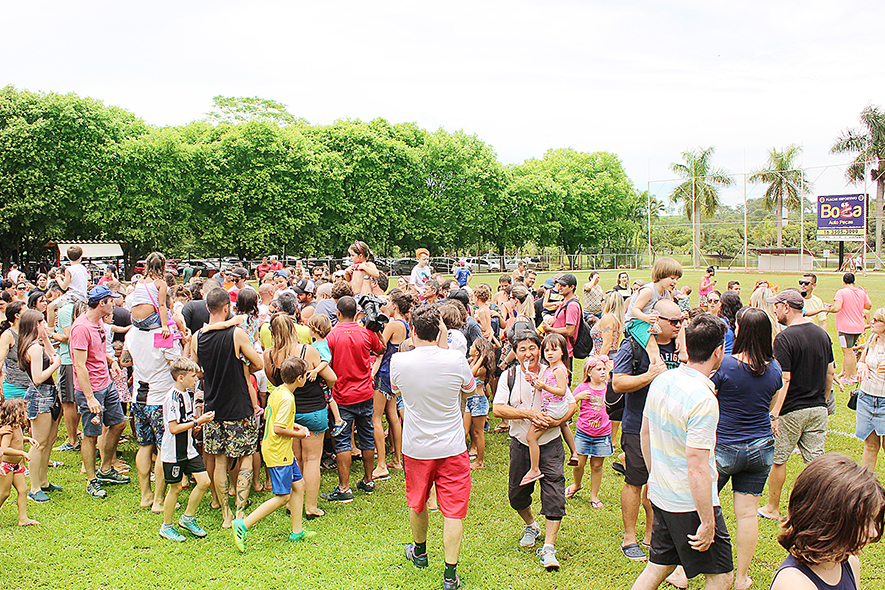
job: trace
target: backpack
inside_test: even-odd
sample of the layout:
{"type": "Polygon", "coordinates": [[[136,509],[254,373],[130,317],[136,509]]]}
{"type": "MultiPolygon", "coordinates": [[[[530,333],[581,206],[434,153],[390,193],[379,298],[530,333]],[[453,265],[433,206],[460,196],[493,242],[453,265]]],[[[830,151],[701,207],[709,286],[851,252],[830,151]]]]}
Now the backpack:
{"type": "MultiPolygon", "coordinates": [[[[624,393],[618,393],[613,390],[612,380],[612,375],[610,372],[606,389],[605,400],[606,409],[617,409],[618,404],[623,405],[624,393]]],[[[624,337],[631,342],[632,356],[632,366],[631,375],[635,376],[638,372],[642,357],[643,349],[635,339],[628,335],[624,337]]]]}
{"type": "Polygon", "coordinates": [[[584,318],[580,302],[576,299],[570,299],[568,303],[562,308],[562,312],[567,311],[568,306],[573,300],[579,307],[578,322],[576,326],[576,331],[573,342],[573,357],[581,359],[586,359],[593,350],[593,342],[590,336],[590,327],[584,318]]]}

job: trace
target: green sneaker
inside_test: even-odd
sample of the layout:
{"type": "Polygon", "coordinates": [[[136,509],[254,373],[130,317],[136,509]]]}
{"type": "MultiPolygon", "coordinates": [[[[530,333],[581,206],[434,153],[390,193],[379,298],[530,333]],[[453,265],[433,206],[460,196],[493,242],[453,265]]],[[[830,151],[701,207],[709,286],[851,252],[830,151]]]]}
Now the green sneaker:
{"type": "Polygon", "coordinates": [[[248,529],[245,524],[243,519],[234,519],[232,525],[234,539],[234,543],[240,552],[245,552],[245,547],[244,542],[248,529]]]}
{"type": "Polygon", "coordinates": [[[173,525],[166,525],[164,524],[161,528],[159,532],[159,536],[165,539],[173,541],[181,542],[185,541],[185,537],[176,530],[173,525]]]}
{"type": "Polygon", "coordinates": [[[184,528],[197,537],[202,538],[207,535],[206,531],[198,525],[195,516],[191,517],[183,515],[179,521],[179,526],[184,528]]]}
{"type": "Polygon", "coordinates": [[[300,532],[291,532],[288,541],[293,542],[300,541],[311,538],[317,535],[317,532],[304,529],[300,532]]]}

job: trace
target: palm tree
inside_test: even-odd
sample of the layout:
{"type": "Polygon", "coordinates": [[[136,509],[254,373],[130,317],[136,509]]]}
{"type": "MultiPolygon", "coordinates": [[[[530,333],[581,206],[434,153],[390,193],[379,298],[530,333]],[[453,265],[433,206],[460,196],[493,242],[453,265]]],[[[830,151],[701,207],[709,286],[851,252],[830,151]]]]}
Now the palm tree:
{"type": "Polygon", "coordinates": [[[783,229],[782,220],[784,206],[788,211],[799,209],[802,205],[801,196],[809,192],[810,184],[803,169],[796,168],[795,161],[802,150],[799,146],[791,145],[781,152],[775,148],[769,149],[768,169],[759,170],[749,177],[749,181],[767,183],[768,187],[764,195],[763,206],[766,211],[776,211],[777,248],[781,248],[783,244],[783,229]]]}
{"type": "Polygon", "coordinates": [[[670,170],[682,178],[683,182],[674,189],[669,198],[674,202],[682,202],[685,214],[693,225],[693,267],[700,267],[701,221],[701,214],[710,219],[715,214],[721,205],[717,186],[733,186],[734,181],[726,171],[712,168],[710,162],[715,148],[709,147],[682,152],[682,157],[685,163],[671,163],[670,170]]]}
{"type": "Polygon", "coordinates": [[[872,181],[877,183],[876,216],[876,258],[875,269],[881,270],[882,245],[883,199],[885,195],[885,113],[877,106],[870,105],[863,110],[860,117],[863,128],[849,129],[840,134],[831,148],[830,153],[858,153],[846,172],[846,178],[853,183],[859,183],[864,181],[867,167],[873,165],[878,166],[870,170],[872,181]]]}

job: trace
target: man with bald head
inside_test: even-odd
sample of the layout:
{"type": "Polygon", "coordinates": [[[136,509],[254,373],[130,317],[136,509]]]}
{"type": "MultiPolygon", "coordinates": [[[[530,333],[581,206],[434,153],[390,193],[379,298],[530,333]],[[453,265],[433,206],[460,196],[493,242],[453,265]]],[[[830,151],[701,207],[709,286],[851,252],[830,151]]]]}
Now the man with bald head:
{"type": "Polygon", "coordinates": [[[676,350],[676,338],[682,326],[683,316],[677,304],[671,300],[663,299],[655,302],[654,309],[659,315],[660,333],[654,336],[666,365],[656,364],[652,365],[644,348],[635,344],[629,335],[624,338],[614,360],[612,387],[614,392],[624,394],[625,404],[621,426],[621,447],[625,454],[625,484],[621,497],[622,516],[624,527],[622,551],[627,558],[636,561],[645,561],[646,557],[636,538],[636,527],[640,503],[644,507],[646,514],[646,526],[643,544],[648,546],[651,541],[653,514],[651,505],[644,489],[648,479],[648,471],[642,454],[640,436],[644,409],[650,384],[656,376],[678,365],[678,356],[676,350]]]}

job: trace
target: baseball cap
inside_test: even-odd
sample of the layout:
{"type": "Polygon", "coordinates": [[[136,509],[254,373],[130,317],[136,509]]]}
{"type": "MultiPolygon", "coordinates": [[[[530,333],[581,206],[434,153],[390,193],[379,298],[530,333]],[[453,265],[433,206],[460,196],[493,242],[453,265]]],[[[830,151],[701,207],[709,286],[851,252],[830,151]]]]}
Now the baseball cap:
{"type": "Polygon", "coordinates": [[[313,294],[315,290],[315,283],[311,280],[307,279],[303,279],[291,288],[296,294],[301,293],[306,293],[313,294]]]}
{"type": "Polygon", "coordinates": [[[241,267],[234,267],[231,271],[232,274],[239,278],[248,278],[248,272],[245,268],[241,267]]]}
{"type": "Polygon", "coordinates": [[[555,282],[564,285],[575,287],[577,286],[577,282],[576,278],[573,274],[567,273],[555,279],[555,282]]]}
{"type": "Polygon", "coordinates": [[[281,270],[275,270],[273,274],[274,278],[281,276],[286,278],[290,277],[288,271],[284,269],[279,269],[281,270]]]}
{"type": "Polygon", "coordinates": [[[469,295],[465,290],[461,289],[454,289],[449,291],[446,300],[454,300],[458,301],[462,304],[469,309],[469,295]]]}
{"type": "Polygon", "coordinates": [[[117,298],[123,297],[120,294],[113,291],[104,285],[98,285],[89,292],[88,299],[89,302],[93,302],[100,301],[108,297],[117,298]]]}
{"type": "Polygon", "coordinates": [[[543,286],[548,289],[552,289],[554,286],[554,282],[555,284],[554,278],[549,278],[544,282],[543,286]]]}
{"type": "Polygon", "coordinates": [[[773,297],[766,298],[766,302],[772,304],[779,303],[783,303],[787,304],[795,309],[801,310],[804,306],[804,301],[798,290],[790,288],[782,291],[773,297]]]}

